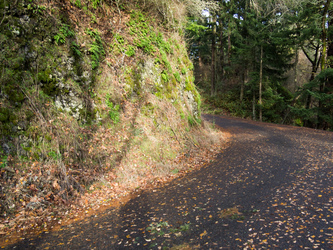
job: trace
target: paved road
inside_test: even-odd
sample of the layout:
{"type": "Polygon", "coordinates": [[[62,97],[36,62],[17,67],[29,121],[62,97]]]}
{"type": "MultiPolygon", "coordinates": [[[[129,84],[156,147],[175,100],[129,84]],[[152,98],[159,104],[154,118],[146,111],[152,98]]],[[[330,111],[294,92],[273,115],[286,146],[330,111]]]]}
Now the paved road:
{"type": "Polygon", "coordinates": [[[226,117],[205,116],[205,119],[214,120],[215,124],[230,132],[233,136],[227,148],[210,164],[181,178],[176,179],[164,187],[140,193],[121,207],[108,210],[80,223],[64,227],[61,231],[42,235],[35,239],[26,240],[9,248],[25,249],[165,249],[243,249],[333,249],[333,133],[302,128],[261,123],[226,117]]]}

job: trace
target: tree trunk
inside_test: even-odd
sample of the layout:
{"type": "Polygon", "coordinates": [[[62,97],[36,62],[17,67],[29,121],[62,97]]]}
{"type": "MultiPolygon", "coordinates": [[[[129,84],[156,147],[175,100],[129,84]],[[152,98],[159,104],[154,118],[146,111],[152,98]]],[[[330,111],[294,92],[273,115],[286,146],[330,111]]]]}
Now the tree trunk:
{"type": "MultiPolygon", "coordinates": [[[[305,55],[310,62],[312,67],[311,74],[309,81],[310,82],[315,79],[315,75],[318,70],[319,65],[320,61],[319,50],[320,52],[320,45],[317,45],[317,46],[314,51],[314,59],[311,59],[311,57],[303,47],[302,49],[305,55]]],[[[310,94],[308,94],[306,100],[305,107],[307,110],[311,108],[312,98],[310,94]]],[[[304,120],[304,126],[307,127],[312,127],[310,121],[308,120],[304,120]]],[[[311,91],[312,91],[312,89],[308,89],[311,91]]]]}
{"type": "Polygon", "coordinates": [[[296,92],[298,83],[298,73],[297,68],[299,60],[299,56],[298,52],[299,53],[298,47],[296,44],[295,51],[295,56],[294,71],[294,81],[293,83],[294,87],[293,85],[294,92],[296,92]]]}
{"type": "Polygon", "coordinates": [[[221,17],[220,20],[220,24],[219,26],[220,30],[219,35],[220,33],[220,57],[219,74],[221,83],[223,83],[224,77],[224,48],[223,31],[223,27],[222,23],[223,21],[221,17]]]}
{"type": "MultiPolygon", "coordinates": [[[[330,68],[333,68],[333,33],[330,32],[328,38],[327,55],[328,65],[326,65],[330,68]]],[[[332,17],[333,15],[333,9],[329,10],[328,15],[329,19],[328,24],[328,28],[332,29],[333,27],[333,21],[332,17]]],[[[332,87],[333,87],[333,79],[328,79],[327,84],[329,88],[332,87]]]]}
{"type": "Polygon", "coordinates": [[[253,95],[252,106],[253,120],[256,120],[256,107],[255,109],[256,102],[255,91],[253,91],[253,95]]]}
{"type": "MultiPolygon", "coordinates": [[[[309,81],[310,83],[313,79],[314,81],[316,70],[317,72],[316,67],[315,65],[312,65],[312,71],[311,76],[309,81]]],[[[306,107],[306,109],[310,109],[311,107],[311,95],[309,94],[307,98],[306,107]]],[[[312,91],[312,89],[309,90],[312,91]]]]}
{"type": "MultiPolygon", "coordinates": [[[[322,34],[321,38],[322,42],[321,63],[321,68],[320,66],[321,71],[324,71],[326,67],[327,55],[327,26],[326,28],[327,18],[328,12],[331,1],[332,0],[327,0],[324,6],[324,10],[323,11],[321,29],[322,27],[322,34]]],[[[322,100],[319,99],[319,107],[317,115],[317,123],[316,128],[320,128],[322,126],[323,122],[323,121],[319,114],[323,108],[323,104],[322,100]]],[[[325,81],[321,81],[320,84],[319,89],[320,93],[323,93],[325,88],[325,81]]]]}
{"type": "MultiPolygon", "coordinates": [[[[309,94],[307,95],[306,104],[306,110],[309,110],[311,107],[312,100],[312,96],[309,94]]],[[[314,80],[316,71],[317,71],[317,64],[312,64],[312,71],[311,76],[309,81],[312,82],[310,81],[314,80]]],[[[304,126],[307,127],[311,127],[311,122],[309,120],[305,120],[304,122],[304,126]]],[[[312,91],[312,88],[308,89],[311,91],[312,91]]]]}
{"type": "Polygon", "coordinates": [[[249,74],[247,66],[246,67],[246,68],[243,73],[243,78],[241,83],[240,96],[240,102],[242,102],[244,97],[244,93],[245,83],[247,83],[249,79],[247,78],[249,78],[249,74]]]}
{"type": "Polygon", "coordinates": [[[231,41],[231,32],[230,23],[228,26],[228,65],[231,65],[231,46],[232,48],[231,41]]]}
{"type": "MultiPolygon", "coordinates": [[[[244,96],[244,91],[245,85],[249,80],[249,70],[250,66],[248,60],[246,60],[245,68],[243,74],[243,78],[241,83],[240,96],[240,102],[242,103],[244,96]]],[[[246,0],[245,3],[244,21],[245,23],[247,20],[247,14],[249,10],[249,0],[246,0]]],[[[249,36],[246,36],[245,43],[248,47],[248,41],[247,37],[249,36]]],[[[246,24],[244,28],[245,30],[246,28],[246,24]]]]}
{"type": "Polygon", "coordinates": [[[212,53],[211,72],[211,96],[215,96],[216,90],[216,15],[213,15],[212,22],[212,53]]]}
{"type": "Polygon", "coordinates": [[[259,106],[260,104],[259,109],[259,120],[262,121],[262,89],[263,73],[263,47],[261,44],[260,57],[260,64],[259,87],[259,106]]]}
{"type": "MultiPolygon", "coordinates": [[[[228,31],[227,29],[228,35],[227,33],[228,37],[228,52],[227,50],[228,63],[229,67],[231,64],[231,47],[232,49],[231,40],[231,35],[232,29],[231,31],[232,25],[231,26],[232,19],[233,18],[229,16],[228,21],[228,31]]],[[[230,0],[230,10],[228,10],[232,12],[233,8],[234,1],[232,0],[230,0]]]]}
{"type": "MultiPolygon", "coordinates": [[[[328,67],[333,68],[333,33],[330,32],[328,37],[327,54],[328,63],[328,67]]],[[[327,29],[331,28],[332,30],[333,26],[333,21],[332,17],[333,15],[333,10],[331,9],[329,9],[328,14],[328,25],[327,29]]]]}
{"type": "MultiPolygon", "coordinates": [[[[324,8],[322,18],[322,38],[321,36],[322,44],[321,63],[321,71],[323,71],[326,67],[327,46],[327,29],[326,25],[328,12],[331,1],[332,0],[327,0],[325,5],[324,8]]],[[[325,83],[323,83],[323,84],[324,85],[319,87],[324,88],[325,83]]],[[[321,90],[322,92],[322,89],[321,90]]]]}

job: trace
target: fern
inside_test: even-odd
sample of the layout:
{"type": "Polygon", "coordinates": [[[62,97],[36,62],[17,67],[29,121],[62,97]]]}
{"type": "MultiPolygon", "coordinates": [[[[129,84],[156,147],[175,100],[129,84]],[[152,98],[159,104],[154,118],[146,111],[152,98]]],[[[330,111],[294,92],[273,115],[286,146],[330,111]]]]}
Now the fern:
{"type": "Polygon", "coordinates": [[[93,70],[97,68],[99,65],[101,56],[105,56],[105,52],[101,38],[98,31],[97,30],[87,29],[86,32],[89,36],[95,40],[90,46],[89,51],[91,54],[91,65],[93,70]]]}
{"type": "Polygon", "coordinates": [[[69,37],[74,37],[75,35],[75,33],[74,32],[70,30],[70,26],[66,24],[63,24],[59,30],[59,31],[54,37],[55,41],[57,45],[62,44],[64,44],[66,42],[66,38],[69,37]]]}
{"type": "Polygon", "coordinates": [[[80,45],[78,45],[74,42],[72,42],[72,44],[71,48],[73,52],[74,56],[81,57],[81,52],[79,46],[80,45]]]}
{"type": "Polygon", "coordinates": [[[100,5],[102,1],[103,0],[92,0],[92,7],[95,9],[97,9],[100,5]]]}
{"type": "Polygon", "coordinates": [[[181,82],[181,78],[179,72],[178,72],[174,73],[174,75],[175,79],[179,82],[181,82]]]}
{"type": "Polygon", "coordinates": [[[107,94],[106,103],[109,108],[110,108],[109,115],[111,120],[116,124],[120,121],[120,116],[119,111],[120,107],[119,104],[115,105],[116,104],[112,104],[114,103],[110,101],[110,96],[111,95],[107,94]]]}
{"type": "Polygon", "coordinates": [[[89,49],[90,54],[91,52],[91,57],[92,61],[91,63],[92,69],[96,69],[99,65],[100,59],[101,56],[105,55],[105,52],[103,46],[95,41],[91,44],[91,45],[89,49]]]}
{"type": "Polygon", "coordinates": [[[129,45],[127,48],[126,52],[125,53],[126,55],[130,57],[135,55],[135,48],[133,46],[129,45]]]}
{"type": "Polygon", "coordinates": [[[62,44],[64,44],[66,40],[66,36],[65,38],[61,33],[59,33],[55,35],[54,38],[57,45],[62,44]]]}
{"type": "Polygon", "coordinates": [[[82,6],[82,4],[80,0],[76,0],[74,4],[76,7],[81,8],[82,6]]]}

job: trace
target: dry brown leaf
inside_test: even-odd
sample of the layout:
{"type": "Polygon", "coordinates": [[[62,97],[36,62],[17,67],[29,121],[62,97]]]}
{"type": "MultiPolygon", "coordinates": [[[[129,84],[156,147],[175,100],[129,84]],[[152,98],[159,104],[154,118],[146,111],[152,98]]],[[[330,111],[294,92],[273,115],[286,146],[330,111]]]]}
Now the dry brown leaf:
{"type": "Polygon", "coordinates": [[[54,189],[59,190],[60,190],[60,185],[59,185],[57,180],[54,180],[53,184],[52,185],[54,189]]]}

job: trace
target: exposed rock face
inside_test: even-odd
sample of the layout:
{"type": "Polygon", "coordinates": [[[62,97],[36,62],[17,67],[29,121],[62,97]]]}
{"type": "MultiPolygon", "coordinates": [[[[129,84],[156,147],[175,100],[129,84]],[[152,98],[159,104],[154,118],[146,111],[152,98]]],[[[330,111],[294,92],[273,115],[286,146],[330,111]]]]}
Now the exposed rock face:
{"type": "MultiPolygon", "coordinates": [[[[170,173],[173,162],[182,167],[183,163],[178,161],[178,157],[191,149],[196,136],[203,131],[194,128],[200,123],[200,97],[193,83],[193,65],[189,59],[183,39],[181,23],[175,21],[166,28],[165,21],[156,8],[152,10],[140,5],[138,1],[124,1],[120,10],[115,1],[89,1],[5,0],[0,3],[0,179],[0,215],[5,217],[19,209],[33,210],[40,215],[48,208],[69,199],[80,196],[88,185],[104,178],[115,187],[122,182],[125,189],[132,189],[131,185],[164,174],[170,173]],[[79,7],[78,2],[85,3],[79,7]]],[[[183,3],[177,1],[177,7],[183,3]]],[[[153,6],[157,1],[150,1],[153,6]]]]}
{"type": "Polygon", "coordinates": [[[47,124],[61,113],[70,114],[79,124],[100,123],[108,114],[104,107],[107,100],[114,108],[126,99],[134,102],[141,98],[148,93],[173,104],[178,104],[196,119],[200,120],[200,97],[193,84],[191,64],[186,53],[185,44],[176,44],[179,37],[173,38],[164,37],[163,33],[157,29],[146,25],[146,17],[138,12],[125,18],[121,33],[117,33],[110,24],[100,24],[90,29],[91,23],[86,28],[83,21],[81,28],[76,25],[72,10],[61,13],[69,6],[63,5],[53,5],[47,2],[38,4],[23,0],[19,0],[14,3],[7,2],[0,4],[0,15],[4,17],[0,31],[0,44],[2,76],[0,94],[1,148],[4,155],[12,154],[22,156],[28,156],[28,152],[32,146],[44,141],[36,130],[36,125],[47,124]],[[102,79],[105,71],[110,71],[110,79],[102,79]],[[125,39],[126,32],[137,38],[125,39]],[[103,93],[97,87],[104,84],[106,89],[103,93]],[[126,53],[131,50],[131,54],[126,53]]]}
{"type": "Polygon", "coordinates": [[[199,109],[198,104],[195,100],[195,95],[190,91],[186,91],[185,89],[184,94],[184,96],[185,100],[188,104],[193,115],[196,119],[200,119],[199,113],[199,109]]]}
{"type": "Polygon", "coordinates": [[[154,84],[158,86],[162,86],[161,83],[161,70],[154,64],[154,60],[152,58],[143,63],[145,64],[141,66],[141,72],[142,70],[141,76],[140,83],[141,81],[141,85],[144,89],[147,85],[151,84],[150,85],[154,84]]]}

